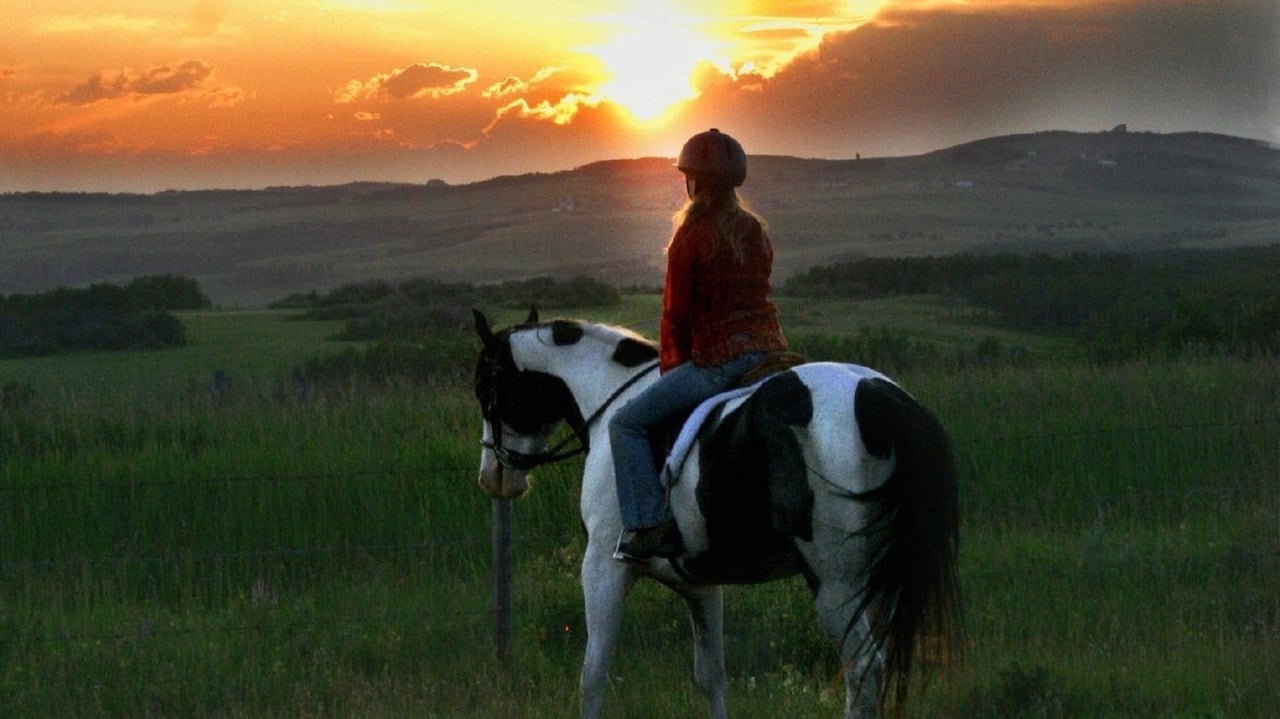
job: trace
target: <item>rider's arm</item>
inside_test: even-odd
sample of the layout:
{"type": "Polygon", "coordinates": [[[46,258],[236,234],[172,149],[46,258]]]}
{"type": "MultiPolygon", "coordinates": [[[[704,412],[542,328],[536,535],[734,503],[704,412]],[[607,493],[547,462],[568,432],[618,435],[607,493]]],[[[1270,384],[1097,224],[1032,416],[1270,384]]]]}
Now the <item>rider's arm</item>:
{"type": "Polygon", "coordinates": [[[660,363],[663,372],[689,360],[691,347],[690,314],[694,285],[694,268],[697,247],[690,234],[690,227],[686,226],[677,230],[667,250],[667,265],[660,336],[660,363]]]}

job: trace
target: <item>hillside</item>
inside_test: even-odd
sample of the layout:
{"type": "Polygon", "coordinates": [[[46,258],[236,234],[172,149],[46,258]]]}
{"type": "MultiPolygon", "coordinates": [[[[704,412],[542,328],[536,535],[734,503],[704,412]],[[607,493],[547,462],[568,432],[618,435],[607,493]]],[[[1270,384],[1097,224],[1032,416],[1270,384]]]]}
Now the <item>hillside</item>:
{"type": "MultiPolygon", "coordinates": [[[[253,307],[299,291],[322,290],[360,279],[425,277],[486,282],[541,274],[590,274],[620,285],[660,283],[663,248],[684,189],[667,158],[601,161],[566,172],[505,177],[462,186],[364,183],[330,187],[272,188],[254,191],[165,192],[154,195],[14,194],[0,196],[0,295],[168,273],[195,276],[216,305],[253,307]]],[[[1250,140],[1200,133],[1158,134],[1116,131],[1103,133],[1048,132],[991,138],[915,157],[824,160],[754,155],[745,195],[772,227],[779,279],[819,264],[860,256],[941,255],[964,251],[1141,251],[1171,247],[1217,247],[1280,242],[1280,150],[1250,140]]]]}

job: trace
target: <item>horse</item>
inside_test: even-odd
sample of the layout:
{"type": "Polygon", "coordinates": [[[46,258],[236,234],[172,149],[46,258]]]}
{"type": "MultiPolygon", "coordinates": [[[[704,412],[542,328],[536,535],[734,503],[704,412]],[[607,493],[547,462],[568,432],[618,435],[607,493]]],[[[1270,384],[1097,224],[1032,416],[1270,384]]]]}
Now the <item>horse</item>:
{"type": "Polygon", "coordinates": [[[483,422],[478,482],[491,498],[516,498],[528,491],[531,469],[577,454],[585,454],[579,507],[587,538],[581,570],[587,640],[580,676],[580,717],[593,719],[600,714],[627,593],[639,578],[652,578],[684,599],[694,628],[694,680],[708,701],[712,719],[726,719],[727,679],[723,647],[723,585],[758,583],[802,574],[812,593],[817,618],[838,654],[845,684],[845,718],[877,717],[905,705],[912,679],[959,660],[963,637],[957,569],[959,511],[954,459],[947,434],[933,414],[881,372],[851,364],[812,362],[781,370],[705,410],[698,426],[687,429],[683,458],[669,458],[663,471],[670,505],[685,541],[685,556],[637,563],[613,558],[621,525],[607,425],[611,414],[657,378],[657,344],[623,327],[566,319],[540,321],[535,307],[524,322],[495,332],[483,312],[472,311],[481,345],[473,385],[483,422]]]}

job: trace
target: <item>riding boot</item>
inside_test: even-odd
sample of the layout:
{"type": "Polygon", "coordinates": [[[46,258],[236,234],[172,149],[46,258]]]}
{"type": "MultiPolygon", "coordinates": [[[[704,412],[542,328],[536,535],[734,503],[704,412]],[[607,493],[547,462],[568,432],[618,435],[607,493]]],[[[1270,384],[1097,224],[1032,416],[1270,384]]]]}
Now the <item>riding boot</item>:
{"type": "Polygon", "coordinates": [[[676,522],[672,519],[654,527],[622,531],[613,556],[617,559],[628,561],[646,561],[655,557],[672,558],[680,556],[684,550],[682,538],[676,522]]]}

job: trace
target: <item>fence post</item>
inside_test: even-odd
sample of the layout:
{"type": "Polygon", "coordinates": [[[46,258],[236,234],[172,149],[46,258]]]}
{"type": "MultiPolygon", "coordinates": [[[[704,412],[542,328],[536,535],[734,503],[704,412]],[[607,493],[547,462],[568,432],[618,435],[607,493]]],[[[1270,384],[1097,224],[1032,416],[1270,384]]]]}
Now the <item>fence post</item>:
{"type": "Polygon", "coordinates": [[[491,531],[494,629],[494,647],[496,658],[501,665],[505,666],[509,658],[513,624],[512,611],[512,588],[511,529],[513,500],[506,498],[494,498],[492,502],[492,526],[491,531]]]}

